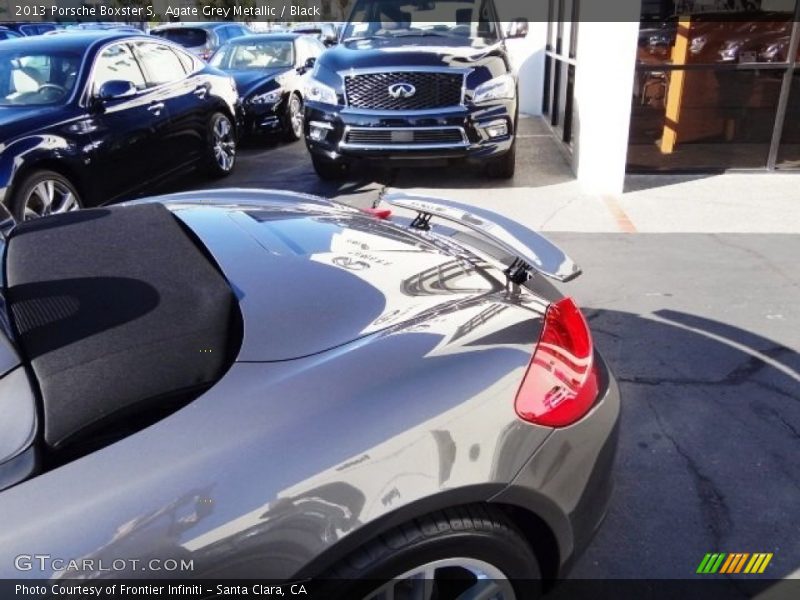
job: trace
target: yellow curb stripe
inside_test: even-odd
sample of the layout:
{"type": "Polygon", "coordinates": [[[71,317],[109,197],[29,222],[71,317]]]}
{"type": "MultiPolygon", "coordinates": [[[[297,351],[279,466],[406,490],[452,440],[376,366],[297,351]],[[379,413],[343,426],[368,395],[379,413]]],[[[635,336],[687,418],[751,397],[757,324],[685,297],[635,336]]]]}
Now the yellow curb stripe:
{"type": "Polygon", "coordinates": [[[603,199],[607,208],[612,215],[620,231],[626,233],[637,233],[637,229],[628,216],[619,204],[614,196],[604,196],[603,199]]]}

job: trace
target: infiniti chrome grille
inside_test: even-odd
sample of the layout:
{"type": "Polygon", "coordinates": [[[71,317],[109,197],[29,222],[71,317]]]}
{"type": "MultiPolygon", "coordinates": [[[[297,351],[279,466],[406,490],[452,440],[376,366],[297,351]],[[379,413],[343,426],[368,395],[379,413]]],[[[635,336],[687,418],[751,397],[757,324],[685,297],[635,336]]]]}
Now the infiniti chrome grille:
{"type": "Polygon", "coordinates": [[[350,107],[378,110],[420,110],[446,108],[457,106],[462,103],[464,77],[463,73],[430,72],[424,71],[412,72],[392,72],[345,75],[345,87],[347,102],[350,107]],[[397,96],[390,93],[390,87],[405,84],[413,87],[414,93],[410,95],[404,94],[397,96]]]}

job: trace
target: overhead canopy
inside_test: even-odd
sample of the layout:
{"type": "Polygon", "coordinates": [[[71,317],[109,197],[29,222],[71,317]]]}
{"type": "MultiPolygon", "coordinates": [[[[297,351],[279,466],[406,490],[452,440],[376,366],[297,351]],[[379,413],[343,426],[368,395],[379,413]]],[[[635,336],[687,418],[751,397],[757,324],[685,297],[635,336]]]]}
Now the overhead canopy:
{"type": "Polygon", "coordinates": [[[41,394],[45,444],[54,448],[128,426],[144,412],[164,409],[195,396],[222,376],[240,342],[238,309],[230,286],[175,218],[161,203],[83,210],[27,222],[14,229],[8,242],[6,261],[7,295],[10,317],[18,333],[20,350],[35,374],[41,394]]]}

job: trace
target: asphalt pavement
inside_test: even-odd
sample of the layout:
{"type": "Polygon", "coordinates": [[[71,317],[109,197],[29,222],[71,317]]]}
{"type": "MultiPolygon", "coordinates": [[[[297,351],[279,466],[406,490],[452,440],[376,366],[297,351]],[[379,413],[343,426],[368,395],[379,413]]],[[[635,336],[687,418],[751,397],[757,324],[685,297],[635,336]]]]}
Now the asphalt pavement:
{"type": "Polygon", "coordinates": [[[800,569],[800,288],[800,199],[797,176],[731,175],[713,182],[710,177],[632,177],[621,196],[596,198],[581,193],[562,154],[539,120],[525,119],[520,140],[518,174],[512,182],[487,181],[476,169],[452,168],[357,171],[350,182],[331,184],[316,179],[303,143],[287,144],[266,140],[248,142],[240,154],[236,173],[222,182],[209,182],[192,176],[174,185],[175,189],[215,186],[285,189],[326,196],[360,207],[370,206],[383,189],[400,188],[463,200],[498,210],[546,232],[583,267],[585,275],[563,288],[585,308],[599,347],[619,379],[623,398],[621,436],[616,471],[616,489],[606,522],[572,573],[575,578],[689,578],[706,552],[774,552],[768,575],[782,578],[800,569]]]}

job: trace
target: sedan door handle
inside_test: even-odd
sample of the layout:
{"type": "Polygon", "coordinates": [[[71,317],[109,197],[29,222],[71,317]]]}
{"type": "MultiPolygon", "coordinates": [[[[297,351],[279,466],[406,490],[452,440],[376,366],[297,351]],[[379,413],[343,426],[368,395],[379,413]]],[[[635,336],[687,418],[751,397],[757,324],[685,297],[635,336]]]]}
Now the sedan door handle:
{"type": "Polygon", "coordinates": [[[207,96],[208,92],[207,88],[202,86],[197,88],[193,92],[198,98],[203,99],[207,96]]]}
{"type": "Polygon", "coordinates": [[[158,116],[164,108],[164,106],[165,106],[163,102],[159,102],[151,104],[147,109],[156,116],[158,116]]]}

